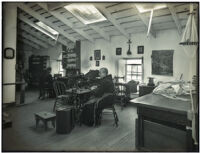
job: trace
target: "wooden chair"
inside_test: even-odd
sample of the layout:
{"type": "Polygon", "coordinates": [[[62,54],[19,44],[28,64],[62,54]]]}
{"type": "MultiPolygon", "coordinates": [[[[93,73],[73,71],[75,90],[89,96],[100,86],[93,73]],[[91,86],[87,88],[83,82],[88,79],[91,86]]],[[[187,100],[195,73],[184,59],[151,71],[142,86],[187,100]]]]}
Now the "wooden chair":
{"type": "Polygon", "coordinates": [[[55,109],[57,106],[58,102],[60,102],[59,105],[63,105],[62,104],[67,102],[67,99],[68,101],[70,97],[69,93],[67,96],[66,91],[66,86],[64,82],[60,81],[54,81],[53,83],[53,87],[56,95],[56,99],[54,104],[53,111],[55,111],[55,109]]]}
{"type": "Polygon", "coordinates": [[[111,93],[106,93],[108,94],[105,94],[100,98],[99,99],[95,104],[94,111],[94,126],[102,124],[101,123],[102,115],[106,114],[110,114],[113,115],[114,119],[114,124],[117,128],[118,124],[118,120],[119,122],[118,116],[115,109],[115,95],[111,93]],[[101,112],[97,112],[97,110],[99,110],[98,109],[103,111],[101,112]],[[98,113],[99,113],[97,118],[96,114],[97,116],[97,114],[98,113]]]}
{"type": "Polygon", "coordinates": [[[128,98],[129,99],[133,99],[139,97],[139,93],[137,87],[138,89],[138,86],[139,82],[134,80],[129,81],[126,85],[126,94],[128,98]]]}
{"type": "Polygon", "coordinates": [[[44,98],[50,98],[53,94],[53,87],[48,84],[50,83],[46,82],[45,81],[44,94],[44,98]]]}
{"type": "Polygon", "coordinates": [[[115,92],[116,98],[120,100],[121,109],[123,109],[124,105],[125,107],[127,103],[128,94],[127,96],[128,91],[127,93],[127,87],[125,83],[115,83],[115,92]]]}

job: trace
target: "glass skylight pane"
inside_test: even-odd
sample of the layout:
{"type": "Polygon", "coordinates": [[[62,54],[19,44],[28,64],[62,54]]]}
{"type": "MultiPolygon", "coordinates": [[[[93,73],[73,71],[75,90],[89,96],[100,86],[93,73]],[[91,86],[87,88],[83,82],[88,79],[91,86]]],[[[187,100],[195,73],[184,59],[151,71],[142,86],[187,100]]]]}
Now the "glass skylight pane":
{"type": "Polygon", "coordinates": [[[108,20],[91,4],[79,4],[75,3],[77,4],[72,4],[64,6],[64,8],[68,10],[70,12],[82,22],[85,24],[89,24],[98,22],[108,20]]]}
{"type": "Polygon", "coordinates": [[[167,5],[162,3],[158,4],[160,3],[146,3],[142,4],[136,4],[136,6],[140,13],[148,12],[152,10],[156,10],[164,8],[168,7],[167,6],[167,5]]]}
{"type": "Polygon", "coordinates": [[[49,32],[54,35],[58,35],[59,33],[47,25],[40,21],[38,22],[36,22],[36,24],[45,30],[49,32]]]}
{"type": "Polygon", "coordinates": [[[34,29],[35,28],[45,34],[53,39],[56,39],[57,36],[55,36],[48,32],[42,28],[36,25],[34,25],[34,29]]]}

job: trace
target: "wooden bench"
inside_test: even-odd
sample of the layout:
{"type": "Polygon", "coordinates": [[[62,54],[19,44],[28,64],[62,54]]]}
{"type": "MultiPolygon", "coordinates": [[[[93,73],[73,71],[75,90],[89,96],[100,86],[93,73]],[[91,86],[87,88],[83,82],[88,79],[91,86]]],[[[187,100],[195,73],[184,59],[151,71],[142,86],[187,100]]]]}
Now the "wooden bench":
{"type": "Polygon", "coordinates": [[[55,129],[55,125],[56,115],[52,113],[43,111],[44,112],[35,113],[36,127],[37,129],[40,120],[44,123],[45,127],[45,129],[46,131],[48,127],[47,126],[48,121],[51,121],[52,123],[52,125],[55,129]]]}

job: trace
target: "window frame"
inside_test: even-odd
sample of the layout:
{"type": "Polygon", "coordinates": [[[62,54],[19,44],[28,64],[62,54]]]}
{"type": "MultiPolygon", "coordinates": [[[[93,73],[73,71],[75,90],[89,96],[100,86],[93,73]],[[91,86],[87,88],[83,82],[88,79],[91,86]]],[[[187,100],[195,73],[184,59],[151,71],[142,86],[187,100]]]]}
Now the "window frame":
{"type": "MultiPolygon", "coordinates": [[[[142,67],[142,73],[141,71],[142,75],[141,73],[142,78],[141,83],[143,83],[144,79],[144,62],[143,57],[139,57],[135,58],[128,58],[124,60],[126,60],[125,65],[125,80],[127,83],[127,78],[128,74],[126,73],[128,73],[127,69],[128,65],[132,65],[131,66],[133,65],[138,66],[136,65],[141,65],[142,67]],[[127,64],[127,61],[130,60],[139,60],[137,59],[141,60],[141,64],[127,64]]],[[[131,79],[132,77],[132,73],[131,74],[131,79]]],[[[132,72],[132,68],[131,71],[132,72]]]]}

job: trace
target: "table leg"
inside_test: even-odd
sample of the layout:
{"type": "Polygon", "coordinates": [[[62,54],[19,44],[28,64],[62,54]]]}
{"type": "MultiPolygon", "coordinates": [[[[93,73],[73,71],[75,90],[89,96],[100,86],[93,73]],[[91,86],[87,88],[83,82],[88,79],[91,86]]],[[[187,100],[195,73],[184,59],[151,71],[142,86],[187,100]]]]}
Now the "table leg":
{"type": "Polygon", "coordinates": [[[55,129],[55,119],[53,119],[52,121],[52,125],[55,129]]]}
{"type": "Polygon", "coordinates": [[[37,128],[40,120],[37,116],[35,117],[36,121],[36,128],[37,128]]]}
{"type": "Polygon", "coordinates": [[[144,146],[144,121],[143,123],[144,117],[143,119],[142,115],[139,114],[138,117],[138,130],[139,134],[138,132],[139,135],[138,140],[139,138],[138,142],[138,146],[139,148],[144,146]]]}
{"type": "Polygon", "coordinates": [[[192,149],[194,149],[193,145],[192,136],[192,130],[191,129],[186,127],[186,131],[187,145],[187,151],[195,151],[192,149]]]}
{"type": "Polygon", "coordinates": [[[47,129],[47,121],[44,121],[45,128],[45,132],[47,129]]]}

